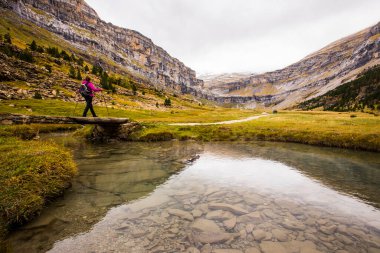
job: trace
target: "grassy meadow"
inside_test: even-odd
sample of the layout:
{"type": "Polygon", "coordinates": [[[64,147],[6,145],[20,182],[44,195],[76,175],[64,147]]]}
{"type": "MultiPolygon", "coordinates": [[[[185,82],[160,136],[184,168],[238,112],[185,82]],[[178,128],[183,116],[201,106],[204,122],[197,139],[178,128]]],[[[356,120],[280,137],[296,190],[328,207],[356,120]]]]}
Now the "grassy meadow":
{"type": "MultiPolygon", "coordinates": [[[[184,140],[190,139],[204,141],[242,141],[259,140],[291,142],[375,151],[380,151],[380,118],[375,114],[356,112],[296,111],[280,111],[276,114],[270,113],[266,116],[251,121],[226,125],[178,126],[171,126],[170,123],[210,123],[229,120],[241,119],[255,115],[259,115],[264,111],[236,109],[208,106],[181,109],[175,108],[167,108],[163,110],[152,110],[132,108],[115,108],[96,105],[95,109],[99,116],[107,117],[109,112],[109,117],[126,117],[138,122],[144,126],[142,130],[133,134],[130,140],[137,141],[155,141],[175,139],[184,140]]],[[[0,101],[0,113],[16,113],[42,115],[67,116],[80,116],[85,104],[80,102],[75,110],[76,104],[57,100],[43,100],[31,99],[26,100],[0,101]]]]}
{"type": "Polygon", "coordinates": [[[371,114],[363,113],[312,112],[288,111],[282,111],[276,114],[273,114],[254,120],[246,122],[227,125],[180,126],[170,126],[164,121],[157,123],[146,123],[143,130],[134,134],[131,140],[142,140],[149,141],[171,139],[177,139],[181,140],[192,139],[204,141],[240,141],[261,140],[270,141],[293,142],[316,145],[356,149],[375,151],[380,151],[380,118],[371,114]]]}

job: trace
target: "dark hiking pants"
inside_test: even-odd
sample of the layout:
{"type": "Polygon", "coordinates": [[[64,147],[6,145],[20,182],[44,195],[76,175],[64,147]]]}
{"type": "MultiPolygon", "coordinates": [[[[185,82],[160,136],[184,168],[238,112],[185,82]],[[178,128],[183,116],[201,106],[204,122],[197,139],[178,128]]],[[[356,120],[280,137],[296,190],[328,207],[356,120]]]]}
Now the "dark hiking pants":
{"type": "Polygon", "coordinates": [[[86,101],[86,106],[83,113],[83,117],[86,117],[88,110],[90,110],[92,114],[93,117],[97,117],[95,111],[94,111],[92,103],[93,97],[89,96],[84,96],[84,97],[86,101]]]}

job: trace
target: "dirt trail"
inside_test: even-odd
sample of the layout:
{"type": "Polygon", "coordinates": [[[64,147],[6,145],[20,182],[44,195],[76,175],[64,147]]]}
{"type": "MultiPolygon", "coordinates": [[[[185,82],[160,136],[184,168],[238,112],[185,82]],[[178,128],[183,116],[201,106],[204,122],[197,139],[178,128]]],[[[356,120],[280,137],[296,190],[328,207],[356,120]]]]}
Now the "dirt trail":
{"type": "Polygon", "coordinates": [[[224,125],[238,123],[245,122],[268,116],[268,114],[261,114],[263,115],[258,115],[249,117],[247,118],[236,120],[225,121],[209,123],[174,123],[168,125],[175,126],[195,126],[212,125],[224,125]]]}

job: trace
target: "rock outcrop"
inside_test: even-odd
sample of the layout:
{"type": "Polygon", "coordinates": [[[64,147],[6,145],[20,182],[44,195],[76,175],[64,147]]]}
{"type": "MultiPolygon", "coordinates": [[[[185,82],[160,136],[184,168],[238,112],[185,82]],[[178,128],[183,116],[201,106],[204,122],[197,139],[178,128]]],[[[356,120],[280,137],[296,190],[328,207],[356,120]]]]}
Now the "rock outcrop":
{"type": "Polygon", "coordinates": [[[0,0],[0,7],[10,9],[17,13],[20,17],[32,22],[43,28],[62,37],[83,52],[84,57],[91,57],[91,60],[96,62],[107,69],[117,70],[122,73],[128,73],[140,80],[141,79],[158,88],[163,88],[185,93],[192,89],[193,86],[202,86],[203,82],[196,78],[195,71],[187,67],[180,61],[172,57],[163,49],[153,43],[150,39],[135,31],[119,27],[101,20],[93,9],[83,0],[0,0]]]}
{"type": "Polygon", "coordinates": [[[265,106],[277,108],[287,108],[304,101],[323,94],[354,78],[366,68],[380,63],[380,23],[374,26],[337,41],[293,64],[283,69],[261,74],[235,74],[218,76],[205,79],[205,87],[208,91],[203,94],[209,98],[221,103],[233,103],[242,104],[246,107],[260,107],[265,106]]]}

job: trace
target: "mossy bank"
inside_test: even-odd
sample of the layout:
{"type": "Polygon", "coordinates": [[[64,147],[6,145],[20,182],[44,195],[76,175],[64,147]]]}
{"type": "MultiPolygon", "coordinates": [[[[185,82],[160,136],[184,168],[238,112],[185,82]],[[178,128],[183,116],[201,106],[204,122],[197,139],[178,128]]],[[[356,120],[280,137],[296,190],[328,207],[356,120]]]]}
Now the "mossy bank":
{"type": "MultiPolygon", "coordinates": [[[[22,140],[35,136],[36,126],[29,126],[7,127],[2,126],[0,129],[0,202],[0,243],[9,229],[14,225],[25,223],[39,213],[47,203],[50,200],[62,194],[64,190],[70,186],[70,182],[77,171],[71,152],[67,149],[55,143],[35,140],[22,140]]],[[[66,127],[62,126],[51,126],[38,128],[38,131],[50,131],[59,130],[66,127]]]]}

